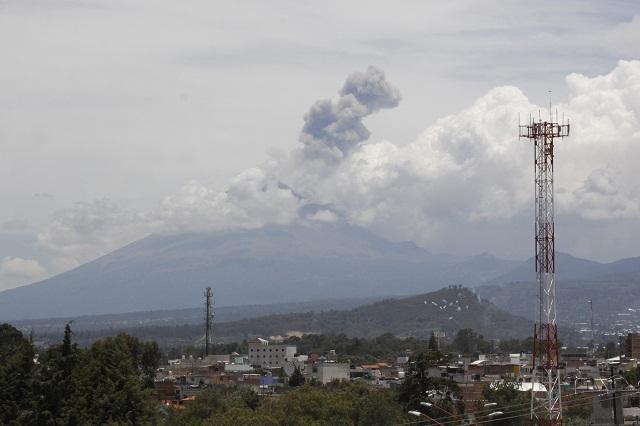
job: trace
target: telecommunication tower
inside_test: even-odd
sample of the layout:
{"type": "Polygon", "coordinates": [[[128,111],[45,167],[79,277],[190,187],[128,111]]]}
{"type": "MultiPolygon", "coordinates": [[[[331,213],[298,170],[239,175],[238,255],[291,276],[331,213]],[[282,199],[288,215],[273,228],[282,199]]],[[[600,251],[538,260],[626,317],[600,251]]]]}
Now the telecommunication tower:
{"type": "Polygon", "coordinates": [[[555,121],[550,107],[549,114],[549,121],[544,121],[539,117],[537,121],[530,117],[527,125],[519,124],[519,137],[532,140],[534,144],[535,188],[535,261],[536,279],[538,286],[538,299],[536,303],[537,317],[533,337],[533,359],[531,403],[531,417],[538,425],[560,425],[562,416],[560,378],[560,360],[556,311],[556,297],[554,277],[555,270],[554,201],[554,183],[553,178],[554,156],[554,140],[569,136],[570,123],[558,122],[557,111],[555,121]],[[542,384],[546,390],[546,400],[542,408],[535,405],[536,382],[542,384]]]}
{"type": "Polygon", "coordinates": [[[213,297],[211,287],[207,287],[205,291],[205,336],[204,353],[205,357],[209,355],[211,340],[213,331],[212,326],[214,314],[212,309],[213,297]]]}

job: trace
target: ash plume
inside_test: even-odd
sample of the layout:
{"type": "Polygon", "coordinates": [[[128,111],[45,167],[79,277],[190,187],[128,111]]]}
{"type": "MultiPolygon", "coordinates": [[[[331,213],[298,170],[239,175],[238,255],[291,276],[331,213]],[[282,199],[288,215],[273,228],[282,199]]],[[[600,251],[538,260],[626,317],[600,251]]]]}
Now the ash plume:
{"type": "Polygon", "coordinates": [[[392,108],[398,105],[401,98],[399,90],[387,81],[383,72],[376,67],[370,66],[365,72],[357,72],[348,76],[340,92],[338,100],[325,99],[315,102],[304,118],[305,123],[300,136],[300,142],[304,145],[303,152],[307,159],[321,159],[327,162],[337,162],[341,160],[359,144],[369,138],[370,133],[361,120],[383,108],[392,108]]]}

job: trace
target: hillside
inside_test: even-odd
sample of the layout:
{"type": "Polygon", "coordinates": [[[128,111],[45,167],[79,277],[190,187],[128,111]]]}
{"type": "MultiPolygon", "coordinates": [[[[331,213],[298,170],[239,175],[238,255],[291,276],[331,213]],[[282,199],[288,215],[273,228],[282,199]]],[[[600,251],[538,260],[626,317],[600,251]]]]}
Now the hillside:
{"type": "MultiPolygon", "coordinates": [[[[593,300],[594,323],[597,332],[609,332],[615,330],[624,331],[637,331],[640,324],[640,281],[613,281],[609,280],[593,281],[584,281],[579,280],[559,282],[556,286],[558,317],[559,323],[566,326],[575,327],[577,323],[583,323],[586,328],[590,321],[590,311],[588,300],[593,300]]],[[[533,283],[514,283],[501,286],[483,286],[476,289],[479,295],[509,313],[533,319],[534,313],[534,304],[537,297],[537,286],[533,283]]]]}
{"type": "MultiPolygon", "coordinates": [[[[253,337],[283,336],[289,333],[300,333],[345,334],[351,337],[371,338],[387,333],[402,337],[429,338],[433,330],[444,331],[447,336],[453,336],[459,329],[470,328],[490,339],[523,338],[531,334],[532,324],[529,320],[505,312],[486,300],[481,300],[471,289],[455,286],[416,296],[388,299],[356,307],[352,309],[289,313],[246,318],[239,321],[214,322],[214,340],[219,343],[236,342],[253,337]]],[[[74,340],[85,345],[97,339],[123,331],[144,339],[154,339],[164,346],[200,344],[203,337],[203,324],[165,325],[130,324],[120,327],[106,326],[101,329],[83,327],[81,322],[76,328],[74,321],[74,340]]],[[[61,338],[61,329],[39,327],[31,320],[38,341],[51,343],[61,338]]],[[[24,329],[24,322],[20,325],[24,329]]]]}
{"type": "MultiPolygon", "coordinates": [[[[204,304],[202,307],[173,310],[146,311],[115,314],[92,315],[20,320],[11,321],[12,325],[23,330],[27,333],[33,330],[39,334],[60,334],[67,323],[73,322],[73,329],[75,333],[109,329],[126,329],[146,327],[167,327],[189,325],[201,326],[204,320],[204,304]]],[[[214,306],[215,322],[221,323],[271,315],[307,312],[317,312],[333,310],[346,310],[370,303],[379,301],[382,297],[368,297],[370,298],[334,299],[262,305],[232,306],[222,307],[214,306]]]]}
{"type": "Polygon", "coordinates": [[[488,301],[480,300],[474,292],[466,288],[454,286],[433,292],[410,297],[384,300],[345,311],[334,311],[310,313],[277,315],[218,324],[215,329],[218,338],[231,338],[249,335],[267,336],[284,334],[294,331],[329,334],[344,333],[350,336],[365,337],[373,337],[385,333],[406,337],[428,338],[433,330],[441,330],[450,335],[464,328],[471,328],[491,339],[527,336],[531,330],[531,322],[501,310],[488,301]]]}
{"type": "MultiPolygon", "coordinates": [[[[591,313],[588,301],[593,300],[594,321],[597,332],[612,332],[616,330],[622,332],[637,331],[640,324],[640,264],[640,258],[630,258],[608,263],[599,263],[576,258],[565,254],[558,254],[556,268],[556,291],[559,322],[568,327],[587,328],[591,320],[591,313]]],[[[512,271],[476,288],[477,293],[500,308],[513,314],[533,319],[538,290],[536,285],[532,258],[512,271]]]]}
{"type": "Polygon", "coordinates": [[[79,267],[41,282],[0,293],[0,320],[79,316],[153,310],[189,308],[200,305],[203,289],[212,285],[218,306],[265,304],[333,298],[357,298],[422,293],[452,284],[476,285],[505,273],[519,264],[487,256],[481,258],[462,258],[433,254],[411,243],[393,243],[376,236],[367,230],[340,223],[333,224],[309,223],[304,222],[286,226],[272,226],[259,229],[163,236],[152,235],[79,267]]]}
{"type": "MultiPolygon", "coordinates": [[[[578,258],[565,253],[556,253],[556,280],[560,282],[581,280],[590,281],[606,280],[613,281],[638,280],[640,277],[640,257],[629,258],[607,263],[601,263],[589,260],[578,258]]],[[[518,282],[531,282],[535,279],[534,258],[529,259],[507,273],[487,281],[486,284],[491,285],[497,285],[518,282]]]]}

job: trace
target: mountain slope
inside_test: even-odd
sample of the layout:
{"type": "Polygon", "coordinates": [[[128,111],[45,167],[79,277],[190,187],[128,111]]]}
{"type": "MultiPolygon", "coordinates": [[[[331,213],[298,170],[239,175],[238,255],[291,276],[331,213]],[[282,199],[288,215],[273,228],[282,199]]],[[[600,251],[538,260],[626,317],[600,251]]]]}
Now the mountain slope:
{"type": "MultiPolygon", "coordinates": [[[[558,282],[556,286],[556,299],[558,314],[558,320],[561,325],[579,328],[575,324],[582,323],[586,328],[590,322],[591,309],[587,301],[592,300],[595,326],[597,332],[618,330],[622,332],[635,331],[640,323],[640,281],[608,280],[598,280],[590,281],[577,280],[558,282]]],[[[536,284],[531,282],[521,282],[495,286],[483,286],[476,288],[477,293],[483,298],[489,301],[505,311],[531,319],[534,317],[538,290],[536,284]]]]}
{"type": "MultiPolygon", "coordinates": [[[[558,319],[561,325],[579,328],[587,328],[591,320],[591,312],[587,301],[592,299],[595,325],[598,332],[617,330],[624,333],[636,329],[640,321],[640,276],[640,257],[629,258],[607,263],[599,263],[577,258],[559,252],[556,259],[556,300],[558,311],[558,319]]],[[[494,279],[476,289],[479,295],[510,313],[533,319],[538,290],[535,280],[533,259],[530,259],[508,273],[494,279]]]]}
{"type": "Polygon", "coordinates": [[[105,314],[149,310],[188,308],[199,305],[204,287],[212,285],[219,306],[261,304],[333,298],[410,294],[428,291],[450,284],[476,285],[511,270],[518,263],[487,257],[478,268],[478,258],[464,259],[432,254],[411,243],[391,243],[363,229],[343,224],[298,223],[292,225],[267,227],[259,229],[163,236],[152,235],[77,268],[44,281],[0,293],[0,320],[105,314]]]}
{"type": "MultiPolygon", "coordinates": [[[[556,280],[562,280],[581,279],[593,276],[602,273],[604,264],[584,259],[579,258],[563,253],[556,253],[556,280]]],[[[501,284],[515,282],[529,282],[535,280],[535,271],[534,258],[532,257],[522,263],[517,267],[505,274],[490,280],[486,284],[501,284]]]]}
{"type": "MultiPolygon", "coordinates": [[[[640,278],[640,257],[627,258],[608,263],[601,263],[589,260],[578,258],[565,253],[556,253],[556,280],[561,281],[573,281],[580,280],[593,281],[605,279],[612,280],[635,280],[640,278]]],[[[535,280],[534,258],[532,257],[507,273],[489,280],[484,284],[491,285],[498,285],[517,282],[531,282],[535,280]]]]}

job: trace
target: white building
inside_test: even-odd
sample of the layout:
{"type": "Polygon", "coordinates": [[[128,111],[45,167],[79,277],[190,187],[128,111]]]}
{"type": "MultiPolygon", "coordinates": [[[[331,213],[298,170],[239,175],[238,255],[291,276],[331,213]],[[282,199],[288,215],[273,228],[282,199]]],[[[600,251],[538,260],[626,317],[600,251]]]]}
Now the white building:
{"type": "Polygon", "coordinates": [[[266,340],[259,338],[248,342],[248,357],[250,365],[258,366],[263,368],[274,367],[284,367],[292,362],[295,356],[297,349],[296,345],[271,344],[266,340]]]}
{"type": "Polygon", "coordinates": [[[322,363],[317,365],[317,379],[320,383],[325,384],[329,383],[335,380],[342,381],[350,381],[350,368],[349,364],[339,363],[335,363],[331,362],[329,363],[322,363]]]}

